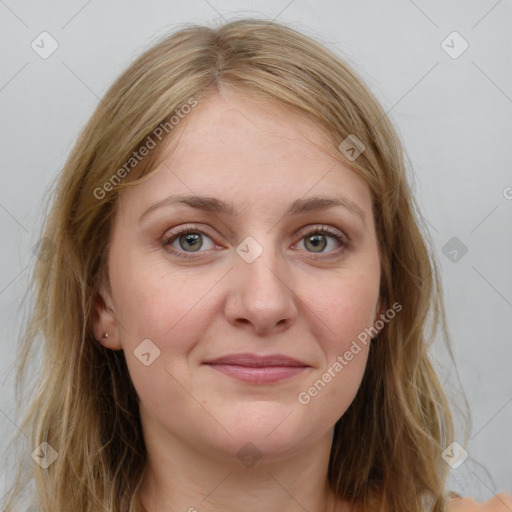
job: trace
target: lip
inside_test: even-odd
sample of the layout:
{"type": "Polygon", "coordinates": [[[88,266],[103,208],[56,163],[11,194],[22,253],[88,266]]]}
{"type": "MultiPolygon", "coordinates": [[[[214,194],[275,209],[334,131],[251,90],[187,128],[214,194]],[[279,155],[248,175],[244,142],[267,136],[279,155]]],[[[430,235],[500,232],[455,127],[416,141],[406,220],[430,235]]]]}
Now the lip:
{"type": "Polygon", "coordinates": [[[268,355],[260,355],[248,353],[243,353],[239,354],[232,354],[207,361],[203,363],[224,374],[246,382],[257,383],[270,383],[279,381],[290,378],[303,372],[310,366],[303,362],[285,355],[278,354],[268,355]]]}

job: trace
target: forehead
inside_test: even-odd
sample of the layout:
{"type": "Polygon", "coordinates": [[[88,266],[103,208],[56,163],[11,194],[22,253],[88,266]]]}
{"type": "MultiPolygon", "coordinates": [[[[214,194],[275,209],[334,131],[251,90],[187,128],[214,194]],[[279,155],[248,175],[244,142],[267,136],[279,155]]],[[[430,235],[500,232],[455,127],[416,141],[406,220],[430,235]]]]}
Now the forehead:
{"type": "Polygon", "coordinates": [[[319,152],[328,150],[330,144],[326,132],[317,124],[303,114],[279,102],[250,95],[242,95],[226,89],[219,93],[212,94],[200,100],[197,106],[178,128],[175,135],[179,140],[178,150],[174,156],[176,161],[183,153],[188,157],[206,154],[217,156],[221,159],[227,154],[238,154],[242,156],[248,152],[254,157],[257,152],[263,157],[271,153],[277,158],[283,156],[294,157],[289,151],[292,148],[303,156],[317,158],[319,152]]]}
{"type": "Polygon", "coordinates": [[[278,102],[224,91],[201,99],[196,107],[176,126],[155,163],[158,170],[151,178],[126,193],[137,202],[146,203],[170,193],[188,193],[226,198],[243,206],[258,202],[290,202],[308,195],[342,193],[366,210],[371,201],[369,188],[363,179],[340,159],[332,157],[332,143],[323,129],[311,120],[278,102]]]}

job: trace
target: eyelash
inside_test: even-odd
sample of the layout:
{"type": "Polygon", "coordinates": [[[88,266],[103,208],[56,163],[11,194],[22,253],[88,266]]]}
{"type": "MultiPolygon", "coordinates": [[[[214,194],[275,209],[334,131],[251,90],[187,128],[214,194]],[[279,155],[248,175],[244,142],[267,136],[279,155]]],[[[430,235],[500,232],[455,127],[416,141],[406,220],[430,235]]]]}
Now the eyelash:
{"type": "MultiPolygon", "coordinates": [[[[197,258],[197,255],[206,251],[198,251],[190,253],[172,248],[171,244],[182,235],[193,233],[204,235],[211,239],[213,238],[208,233],[201,229],[187,225],[180,229],[175,231],[169,231],[164,237],[162,244],[170,252],[175,255],[182,258],[197,258]]],[[[343,234],[339,234],[322,225],[309,229],[301,236],[300,240],[312,235],[317,234],[325,235],[335,239],[335,240],[340,246],[337,250],[327,252],[328,256],[319,256],[322,258],[334,257],[334,255],[339,256],[341,252],[352,249],[352,242],[343,234]]],[[[326,254],[321,252],[316,254],[326,254]]],[[[315,255],[314,251],[310,253],[315,255]]]]}

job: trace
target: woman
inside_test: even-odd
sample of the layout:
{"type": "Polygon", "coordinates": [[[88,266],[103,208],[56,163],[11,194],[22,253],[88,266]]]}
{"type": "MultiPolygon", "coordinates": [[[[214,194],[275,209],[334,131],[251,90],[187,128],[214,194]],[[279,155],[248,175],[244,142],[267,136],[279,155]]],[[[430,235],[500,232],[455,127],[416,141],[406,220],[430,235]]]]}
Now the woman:
{"type": "Polygon", "coordinates": [[[441,454],[454,441],[451,412],[427,353],[432,334],[426,316],[444,328],[444,315],[435,264],[425,243],[407,181],[401,141],[372,94],[349,67],[317,43],[278,23],[242,19],[219,28],[189,27],[169,36],[139,58],[111,87],[79,139],[62,173],[44,233],[46,251],[35,268],[36,305],[23,348],[22,363],[26,362],[38,334],[45,338],[41,383],[22,428],[33,433],[37,510],[122,511],[310,510],[333,511],[510,510],[512,502],[504,493],[483,505],[451,496],[445,485],[449,468],[441,454]]]}

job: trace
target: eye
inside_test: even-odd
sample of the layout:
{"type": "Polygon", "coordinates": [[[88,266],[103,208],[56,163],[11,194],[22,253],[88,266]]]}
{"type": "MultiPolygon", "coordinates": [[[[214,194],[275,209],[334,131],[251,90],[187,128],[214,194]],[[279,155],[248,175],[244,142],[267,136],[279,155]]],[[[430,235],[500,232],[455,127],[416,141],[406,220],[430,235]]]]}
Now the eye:
{"type": "Polygon", "coordinates": [[[350,247],[350,240],[341,232],[332,230],[324,226],[318,226],[313,229],[310,228],[304,235],[298,245],[302,245],[306,251],[316,253],[322,253],[326,252],[330,253],[335,252],[337,248],[342,250],[350,247]]]}
{"type": "MultiPolygon", "coordinates": [[[[164,236],[162,244],[168,251],[179,257],[188,258],[192,258],[198,255],[193,253],[201,253],[213,248],[221,249],[204,230],[190,225],[186,225],[177,229],[169,230],[164,236]]],[[[308,228],[304,231],[300,233],[301,237],[300,241],[296,244],[299,248],[308,252],[322,254],[327,253],[335,255],[351,247],[351,241],[340,231],[320,225],[308,228]]]]}
{"type": "Polygon", "coordinates": [[[177,230],[171,230],[164,235],[163,245],[176,255],[183,257],[190,257],[185,253],[191,253],[204,252],[200,249],[210,249],[216,247],[218,247],[204,231],[195,227],[185,226],[177,230]]]}

